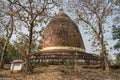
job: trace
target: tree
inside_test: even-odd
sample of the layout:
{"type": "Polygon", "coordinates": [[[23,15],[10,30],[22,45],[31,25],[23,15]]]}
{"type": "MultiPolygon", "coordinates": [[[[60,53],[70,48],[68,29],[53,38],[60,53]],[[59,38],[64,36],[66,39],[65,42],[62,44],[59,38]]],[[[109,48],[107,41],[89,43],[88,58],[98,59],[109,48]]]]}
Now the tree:
{"type": "Polygon", "coordinates": [[[53,1],[49,0],[20,0],[22,1],[18,0],[14,0],[13,3],[11,0],[10,2],[14,5],[14,9],[17,10],[13,12],[14,15],[17,19],[19,23],[18,24],[17,22],[18,26],[24,27],[23,28],[28,30],[28,35],[27,35],[29,38],[27,44],[28,46],[26,52],[26,56],[25,60],[26,64],[26,70],[27,72],[31,72],[30,69],[30,65],[28,61],[29,61],[29,57],[31,53],[31,47],[32,49],[31,45],[32,46],[33,37],[37,36],[33,34],[37,33],[36,32],[36,28],[38,29],[37,27],[40,25],[41,28],[41,25],[40,24],[44,24],[49,20],[45,18],[49,15],[50,15],[50,12],[48,12],[50,8],[51,7],[53,6],[51,2],[53,1]]]}
{"type": "Polygon", "coordinates": [[[84,27],[86,30],[85,34],[86,33],[87,33],[93,37],[88,41],[92,41],[92,47],[93,45],[95,49],[98,50],[99,48],[100,51],[101,59],[103,62],[101,63],[104,63],[105,70],[108,71],[109,71],[108,53],[107,52],[106,45],[108,44],[105,38],[105,33],[109,31],[106,29],[109,29],[105,27],[105,24],[109,23],[107,21],[107,17],[111,16],[114,8],[114,5],[112,1],[113,0],[70,0],[69,2],[70,4],[68,4],[70,8],[69,11],[73,13],[73,14],[77,14],[75,15],[76,21],[76,22],[81,23],[83,26],[84,24],[84,27]],[[98,49],[96,49],[97,47],[98,49]],[[71,8],[70,6],[71,5],[71,8]]]}
{"type": "MultiPolygon", "coordinates": [[[[20,54],[20,58],[24,59],[24,58],[26,54],[26,50],[28,47],[27,42],[29,41],[29,37],[24,34],[21,34],[16,40],[15,42],[14,40],[14,46],[18,51],[19,56],[20,54]]],[[[35,42],[36,41],[32,42],[31,50],[33,54],[34,53],[37,51],[38,47],[37,48],[37,43],[35,42]]]]}
{"type": "Polygon", "coordinates": [[[13,14],[10,13],[13,11],[13,5],[12,7],[11,3],[2,2],[3,6],[2,5],[3,10],[2,8],[1,11],[0,16],[1,14],[0,19],[0,26],[2,27],[2,31],[3,31],[5,32],[1,34],[3,34],[5,38],[5,42],[2,50],[0,63],[0,67],[3,68],[4,68],[4,62],[5,58],[4,60],[6,54],[5,53],[7,49],[7,47],[9,43],[9,41],[13,33],[14,23],[13,14]]]}
{"type": "MultiPolygon", "coordinates": [[[[6,63],[10,63],[13,59],[13,58],[18,57],[17,51],[14,46],[13,46],[10,42],[8,46],[7,44],[7,50],[5,52],[4,62],[6,63]]],[[[0,58],[1,56],[2,51],[5,41],[5,39],[1,37],[0,38],[0,58]]]]}

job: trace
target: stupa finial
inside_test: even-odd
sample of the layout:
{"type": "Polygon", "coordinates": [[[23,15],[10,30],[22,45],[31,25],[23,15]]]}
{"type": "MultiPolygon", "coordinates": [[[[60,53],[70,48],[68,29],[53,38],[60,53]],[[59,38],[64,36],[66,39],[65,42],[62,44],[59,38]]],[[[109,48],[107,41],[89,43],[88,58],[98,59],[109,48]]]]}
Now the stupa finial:
{"type": "Polygon", "coordinates": [[[63,4],[62,0],[61,0],[59,6],[59,13],[63,13],[64,12],[63,9],[63,4]]]}
{"type": "Polygon", "coordinates": [[[59,11],[63,11],[63,6],[61,5],[60,4],[59,11]]]}

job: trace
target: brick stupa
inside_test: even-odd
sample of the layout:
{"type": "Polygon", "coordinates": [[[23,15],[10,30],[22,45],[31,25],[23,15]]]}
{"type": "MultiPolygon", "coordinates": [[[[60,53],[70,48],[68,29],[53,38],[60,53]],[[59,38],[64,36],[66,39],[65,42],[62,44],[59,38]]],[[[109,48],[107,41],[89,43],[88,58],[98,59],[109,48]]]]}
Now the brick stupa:
{"type": "Polygon", "coordinates": [[[59,12],[56,16],[55,15],[44,30],[41,37],[40,44],[41,47],[40,52],[45,53],[53,53],[66,52],[64,53],[68,52],[66,53],[81,52],[85,52],[85,49],[82,37],[79,30],[77,25],[75,24],[73,20],[71,20],[69,16],[66,14],[64,12],[62,7],[61,6],[59,12]]]}

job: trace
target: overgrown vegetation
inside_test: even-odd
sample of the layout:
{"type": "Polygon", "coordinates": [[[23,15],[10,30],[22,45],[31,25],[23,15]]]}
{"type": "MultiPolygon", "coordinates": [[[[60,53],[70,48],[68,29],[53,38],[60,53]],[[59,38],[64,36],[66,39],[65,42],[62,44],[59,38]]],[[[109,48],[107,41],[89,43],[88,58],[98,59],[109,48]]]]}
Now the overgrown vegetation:
{"type": "MultiPolygon", "coordinates": [[[[7,47],[7,49],[5,53],[6,54],[5,57],[5,61],[4,59],[5,62],[3,63],[7,64],[12,63],[10,62],[16,58],[19,58],[20,55],[17,53],[18,51],[14,46],[13,44],[9,43],[7,47]]],[[[2,46],[3,47],[5,43],[5,39],[1,37],[0,40],[0,58],[2,54],[2,48],[3,50],[2,46]]]]}

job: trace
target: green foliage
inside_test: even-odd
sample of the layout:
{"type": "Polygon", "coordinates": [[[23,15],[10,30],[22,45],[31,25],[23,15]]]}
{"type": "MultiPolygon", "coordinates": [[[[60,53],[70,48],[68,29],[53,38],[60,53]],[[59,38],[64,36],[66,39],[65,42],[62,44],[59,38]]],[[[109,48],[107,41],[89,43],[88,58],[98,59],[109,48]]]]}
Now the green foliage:
{"type": "Polygon", "coordinates": [[[11,44],[9,44],[6,52],[7,52],[6,58],[6,62],[9,63],[14,59],[17,58],[19,58],[19,54],[16,52],[18,52],[16,48],[15,50],[15,47],[11,44]]]}
{"type": "MultiPolygon", "coordinates": [[[[18,55],[19,53],[20,58],[25,59],[26,53],[27,53],[27,49],[29,45],[28,46],[29,37],[24,34],[21,34],[16,40],[15,42],[14,40],[14,46],[17,50],[18,55]]],[[[39,56],[38,51],[38,47],[36,42],[34,41],[32,41],[31,48],[31,55],[37,56],[38,54],[39,56]]]]}
{"type": "Polygon", "coordinates": [[[120,5],[120,0],[116,0],[115,3],[116,5],[120,5]]]}
{"type": "Polygon", "coordinates": [[[120,53],[119,53],[117,54],[116,55],[116,60],[115,61],[116,65],[120,65],[120,53]]]}
{"type": "MultiPolygon", "coordinates": [[[[112,35],[113,33],[113,40],[117,40],[117,42],[115,46],[113,47],[117,50],[120,51],[120,25],[118,24],[119,25],[115,24],[117,25],[113,25],[113,29],[111,30],[113,30],[112,35]]],[[[120,64],[120,53],[119,51],[116,55],[115,64],[117,66],[119,66],[120,64]]],[[[119,4],[120,4],[120,0],[119,0],[119,4]]]]}
{"type": "Polygon", "coordinates": [[[118,50],[120,49],[120,26],[114,26],[113,24],[113,30],[112,35],[113,33],[113,38],[114,40],[118,40],[117,44],[113,47],[118,50]]]}
{"type": "MultiPolygon", "coordinates": [[[[7,47],[6,53],[7,53],[5,56],[5,63],[9,63],[15,58],[20,56],[17,54],[17,49],[15,49],[15,48],[10,42],[7,47]]],[[[5,41],[5,39],[1,37],[0,38],[0,58],[1,56],[2,51],[5,41]]]]}

